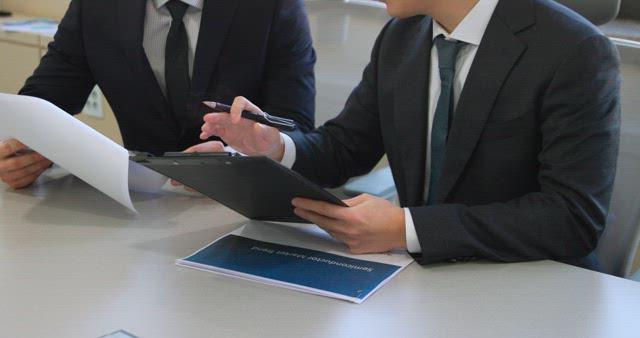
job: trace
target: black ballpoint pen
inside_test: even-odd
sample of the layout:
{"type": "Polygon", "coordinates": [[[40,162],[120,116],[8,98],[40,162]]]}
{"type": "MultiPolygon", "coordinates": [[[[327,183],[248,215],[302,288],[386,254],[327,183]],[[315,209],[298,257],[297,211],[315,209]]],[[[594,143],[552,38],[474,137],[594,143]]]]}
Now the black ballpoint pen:
{"type": "MultiPolygon", "coordinates": [[[[254,113],[244,110],[241,117],[258,123],[273,127],[283,131],[292,131],[296,129],[295,121],[289,119],[273,116],[264,112],[260,113],[254,113]]],[[[206,105],[203,101],[200,105],[200,110],[204,113],[214,112],[223,113],[230,113],[231,107],[227,105],[215,102],[207,102],[206,105]]]]}

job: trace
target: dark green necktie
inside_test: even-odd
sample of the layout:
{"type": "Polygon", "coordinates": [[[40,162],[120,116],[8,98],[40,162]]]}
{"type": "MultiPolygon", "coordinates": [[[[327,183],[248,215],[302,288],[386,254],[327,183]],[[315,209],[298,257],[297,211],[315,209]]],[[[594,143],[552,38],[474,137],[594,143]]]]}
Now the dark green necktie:
{"type": "Polygon", "coordinates": [[[189,5],[178,0],[172,0],[165,4],[172,17],[172,21],[169,33],[167,37],[165,53],[165,77],[167,93],[167,98],[171,106],[174,115],[177,121],[182,121],[186,118],[187,102],[189,96],[191,83],[190,84],[189,63],[188,59],[189,51],[188,38],[183,19],[189,5]]]}
{"type": "Polygon", "coordinates": [[[439,67],[441,82],[441,91],[435,112],[431,134],[431,153],[430,168],[429,191],[427,202],[428,206],[434,204],[435,200],[435,188],[442,174],[445,150],[446,144],[453,115],[454,105],[454,94],[453,92],[456,68],[456,62],[458,54],[461,49],[465,44],[461,42],[453,40],[447,40],[440,34],[435,40],[435,45],[438,52],[439,67]]]}

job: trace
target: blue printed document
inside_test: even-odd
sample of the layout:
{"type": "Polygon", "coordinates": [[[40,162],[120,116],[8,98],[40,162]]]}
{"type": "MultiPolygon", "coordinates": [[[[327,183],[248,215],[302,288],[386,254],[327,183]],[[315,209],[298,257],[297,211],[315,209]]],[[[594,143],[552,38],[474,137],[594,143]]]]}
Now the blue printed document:
{"type": "Polygon", "coordinates": [[[348,253],[347,247],[333,239],[323,231],[314,225],[292,224],[281,224],[251,221],[239,229],[222,237],[188,257],[177,261],[178,265],[190,267],[305,292],[354,302],[361,303],[413,261],[406,252],[396,252],[374,255],[353,255],[348,253]]]}

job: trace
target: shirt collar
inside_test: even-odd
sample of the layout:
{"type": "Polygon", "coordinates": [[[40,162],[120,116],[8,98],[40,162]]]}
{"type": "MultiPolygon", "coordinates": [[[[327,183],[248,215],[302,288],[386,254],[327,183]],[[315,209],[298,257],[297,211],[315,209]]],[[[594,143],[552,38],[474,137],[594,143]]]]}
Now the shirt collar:
{"type": "MultiPolygon", "coordinates": [[[[200,10],[203,10],[204,0],[180,0],[183,2],[191,6],[200,10]]],[[[159,9],[165,5],[170,1],[168,0],[152,0],[157,8],[159,9]]]]}
{"type": "Polygon", "coordinates": [[[476,46],[479,46],[497,5],[500,0],[480,0],[468,14],[460,23],[453,32],[449,33],[437,22],[433,19],[433,39],[442,34],[446,39],[452,39],[476,46]]]}

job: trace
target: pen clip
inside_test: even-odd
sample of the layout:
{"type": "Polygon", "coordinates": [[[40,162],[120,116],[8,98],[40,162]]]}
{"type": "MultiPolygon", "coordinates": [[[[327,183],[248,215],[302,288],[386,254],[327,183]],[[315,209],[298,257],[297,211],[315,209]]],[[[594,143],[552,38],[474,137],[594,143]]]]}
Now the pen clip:
{"type": "Polygon", "coordinates": [[[273,126],[281,130],[292,131],[296,129],[295,123],[291,120],[283,118],[278,117],[264,113],[264,118],[273,126]]]}

